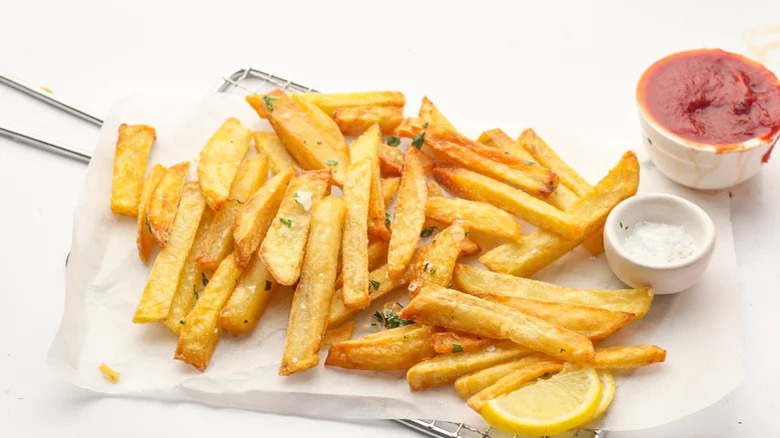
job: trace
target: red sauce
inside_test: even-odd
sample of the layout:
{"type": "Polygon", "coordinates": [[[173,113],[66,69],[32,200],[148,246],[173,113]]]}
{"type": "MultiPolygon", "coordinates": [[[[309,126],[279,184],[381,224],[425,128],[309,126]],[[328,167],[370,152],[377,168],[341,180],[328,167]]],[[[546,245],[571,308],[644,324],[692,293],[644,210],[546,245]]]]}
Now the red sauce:
{"type": "Polygon", "coordinates": [[[678,136],[699,143],[718,146],[721,151],[731,149],[743,142],[754,138],[771,139],[780,129],[780,83],[773,73],[761,65],[742,56],[716,49],[703,49],[677,53],[661,59],[648,68],[642,76],[637,87],[637,99],[656,122],[678,136]]]}

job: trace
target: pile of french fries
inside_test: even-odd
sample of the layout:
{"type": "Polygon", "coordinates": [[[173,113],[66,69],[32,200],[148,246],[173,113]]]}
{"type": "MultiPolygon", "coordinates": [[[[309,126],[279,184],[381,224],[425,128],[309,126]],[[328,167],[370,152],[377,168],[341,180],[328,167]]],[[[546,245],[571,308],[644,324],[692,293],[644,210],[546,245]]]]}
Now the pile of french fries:
{"type": "Polygon", "coordinates": [[[274,131],[253,133],[231,117],[215,132],[200,152],[196,181],[188,182],[189,162],[145,168],[156,134],[151,126],[120,126],[116,149],[111,204],[112,212],[136,218],[139,259],[148,262],[156,245],[160,247],[132,321],[139,323],[162,322],[178,339],[174,358],[205,371],[224,329],[235,337],[253,332],[280,285],[294,287],[287,337],[278,373],[284,377],[319,365],[322,346],[330,345],[324,365],[361,370],[406,370],[411,391],[452,384],[474,409],[542,375],[558,372],[566,361],[602,369],[628,369],[665,360],[665,350],[648,345],[601,348],[594,346],[647,312],[653,299],[653,289],[598,290],[566,288],[528,278],[581,244],[593,255],[601,253],[602,227],[613,206],[636,193],[640,176],[636,156],[628,151],[602,180],[592,186],[529,128],[515,140],[500,129],[490,129],[474,140],[462,135],[426,97],[416,117],[404,118],[405,95],[395,92],[289,95],[278,89],[267,94],[246,97],[248,102],[274,131]],[[387,329],[352,340],[356,321],[387,329]],[[405,308],[387,295],[404,288],[410,299],[405,308]],[[385,300],[384,310],[370,314],[360,311],[385,300]],[[475,256],[488,270],[458,262],[475,256]],[[521,222],[537,228],[524,235],[521,222]],[[485,240],[503,242],[488,249],[485,240]]]}

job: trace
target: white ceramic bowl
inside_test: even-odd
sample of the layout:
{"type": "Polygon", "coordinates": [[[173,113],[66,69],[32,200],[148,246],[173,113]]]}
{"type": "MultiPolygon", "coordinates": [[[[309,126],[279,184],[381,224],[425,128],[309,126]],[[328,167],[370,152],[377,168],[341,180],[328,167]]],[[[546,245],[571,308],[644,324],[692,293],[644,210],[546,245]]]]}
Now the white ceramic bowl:
{"type": "Polygon", "coordinates": [[[611,212],[606,221],[604,231],[604,242],[606,258],[613,272],[625,283],[633,287],[653,286],[656,294],[672,294],[688,288],[697,282],[706,270],[715,247],[715,229],[712,221],[705,211],[691,202],[676,196],[665,194],[650,194],[631,197],[617,205],[611,212]],[[644,221],[680,225],[692,236],[696,247],[691,255],[679,261],[665,264],[649,264],[633,259],[625,247],[625,241],[636,223],[644,221]]]}

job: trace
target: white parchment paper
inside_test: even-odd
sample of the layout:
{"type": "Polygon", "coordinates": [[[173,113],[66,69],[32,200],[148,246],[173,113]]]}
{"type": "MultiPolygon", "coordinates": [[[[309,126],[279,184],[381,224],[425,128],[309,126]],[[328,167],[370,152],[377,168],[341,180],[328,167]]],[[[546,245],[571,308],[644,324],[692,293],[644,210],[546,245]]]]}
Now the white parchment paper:
{"type": "MultiPolygon", "coordinates": [[[[115,103],[103,127],[96,150],[88,169],[84,190],[75,212],[72,249],[67,270],[65,307],[61,326],[49,354],[50,366],[74,384],[100,393],[190,401],[269,412],[339,419],[400,418],[431,418],[481,425],[484,421],[466,406],[450,386],[411,394],[402,372],[362,372],[320,367],[287,378],[277,376],[285,335],[291,291],[281,288],[252,336],[240,338],[223,336],[205,373],[172,359],[177,339],[160,324],[137,325],[130,322],[150,269],[137,258],[134,219],[112,215],[109,208],[113,155],[119,123],[144,123],[156,127],[158,136],[150,161],[168,166],[181,161],[193,160],[190,179],[194,179],[195,157],[215,129],[228,117],[234,116],[253,129],[270,129],[240,97],[217,94],[189,100],[136,96],[115,103]],[[97,368],[103,361],[122,373],[119,385],[105,382],[97,368]]],[[[615,399],[605,416],[595,425],[610,430],[627,430],[654,427],[682,417],[714,403],[734,388],[741,378],[742,356],[739,315],[740,303],[727,193],[702,193],[683,188],[666,179],[643,157],[640,193],[662,192],[680,195],[705,208],[716,224],[717,242],[711,265],[700,283],[685,292],[670,296],[657,296],[650,311],[642,320],[634,321],[608,340],[603,345],[655,344],[669,350],[666,363],[616,375],[618,387],[615,399]]],[[[592,182],[598,181],[618,160],[623,150],[574,137],[555,129],[536,130],[592,182]]],[[[603,255],[595,259],[579,248],[535,277],[567,286],[617,288],[624,287],[610,272],[603,255]]],[[[373,308],[357,316],[358,336],[371,330],[369,322],[373,308]]],[[[386,298],[405,301],[402,290],[386,298]]]]}

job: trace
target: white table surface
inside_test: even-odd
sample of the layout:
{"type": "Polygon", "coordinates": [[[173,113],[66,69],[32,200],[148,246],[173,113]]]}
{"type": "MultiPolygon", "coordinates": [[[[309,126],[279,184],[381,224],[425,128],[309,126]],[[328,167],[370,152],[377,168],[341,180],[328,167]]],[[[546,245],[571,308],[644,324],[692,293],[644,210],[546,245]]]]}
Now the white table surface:
{"type": "MultiPolygon", "coordinates": [[[[780,2],[669,1],[650,6],[649,2],[494,5],[487,2],[469,2],[463,7],[402,1],[386,2],[382,9],[359,1],[351,4],[279,2],[238,1],[202,6],[194,2],[128,1],[116,6],[97,0],[53,2],[27,0],[4,5],[0,30],[0,69],[44,86],[103,115],[111,101],[135,91],[182,94],[204,93],[223,74],[250,64],[325,90],[399,89],[406,92],[412,112],[425,92],[469,135],[498,125],[513,134],[535,123],[554,124],[578,134],[600,138],[617,149],[640,148],[632,90],[640,72],[653,60],[682,48],[715,47],[746,53],[743,35],[749,28],[780,23],[780,2]]],[[[64,291],[64,260],[69,248],[73,208],[80,193],[85,165],[0,138],[0,177],[4,249],[0,264],[3,304],[0,311],[0,436],[209,436],[421,436],[390,421],[350,423],[281,416],[189,404],[97,397],[58,381],[48,370],[44,359],[60,320],[64,291]]],[[[780,423],[778,408],[780,337],[780,266],[780,156],[776,158],[754,179],[733,190],[732,216],[740,271],[746,374],[737,390],[710,408],[658,429],[627,433],[611,433],[609,437],[702,436],[745,437],[776,436],[780,423]]],[[[98,130],[3,87],[0,91],[0,122],[91,149],[98,130]]],[[[780,71],[780,57],[769,62],[780,71]]]]}

